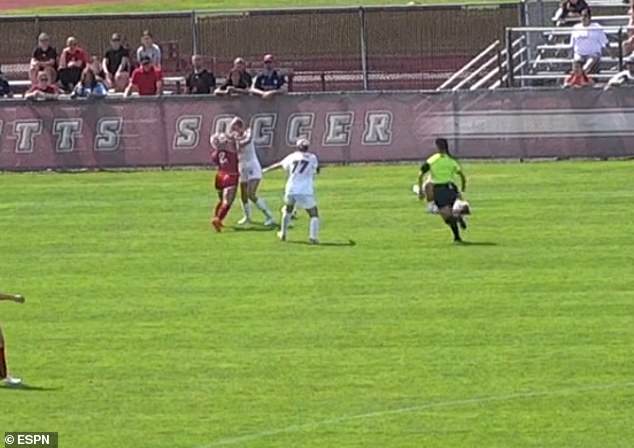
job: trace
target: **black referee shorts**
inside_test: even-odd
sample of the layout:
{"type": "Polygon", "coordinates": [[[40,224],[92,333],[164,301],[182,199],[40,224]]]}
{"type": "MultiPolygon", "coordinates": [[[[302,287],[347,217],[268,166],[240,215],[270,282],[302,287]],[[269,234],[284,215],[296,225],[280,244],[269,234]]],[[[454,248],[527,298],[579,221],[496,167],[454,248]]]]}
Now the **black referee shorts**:
{"type": "Polygon", "coordinates": [[[446,184],[434,184],[434,201],[437,207],[441,209],[448,206],[453,207],[454,202],[458,199],[459,193],[456,185],[452,183],[446,184]]]}

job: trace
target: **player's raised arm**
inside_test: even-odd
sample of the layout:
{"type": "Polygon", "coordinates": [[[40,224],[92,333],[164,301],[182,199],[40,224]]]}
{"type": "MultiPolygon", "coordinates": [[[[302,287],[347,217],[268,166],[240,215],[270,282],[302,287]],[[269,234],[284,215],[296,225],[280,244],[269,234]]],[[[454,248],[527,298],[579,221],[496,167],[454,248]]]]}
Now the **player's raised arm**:
{"type": "Polygon", "coordinates": [[[252,138],[252,132],[251,128],[247,128],[243,134],[243,135],[238,137],[237,141],[239,146],[243,147],[247,145],[251,142],[252,138]]]}
{"type": "Polygon", "coordinates": [[[263,169],[263,173],[265,173],[276,170],[282,168],[283,164],[283,162],[281,161],[276,163],[275,163],[266,168],[263,169]]]}
{"type": "Polygon", "coordinates": [[[25,302],[25,298],[21,295],[17,294],[14,294],[0,293],[0,300],[11,301],[13,301],[17,303],[23,303],[25,302]]]}
{"type": "Polygon", "coordinates": [[[425,192],[423,187],[424,177],[425,176],[428,171],[429,173],[430,167],[429,165],[426,161],[421,167],[418,177],[418,196],[421,200],[425,198],[425,192]]]}

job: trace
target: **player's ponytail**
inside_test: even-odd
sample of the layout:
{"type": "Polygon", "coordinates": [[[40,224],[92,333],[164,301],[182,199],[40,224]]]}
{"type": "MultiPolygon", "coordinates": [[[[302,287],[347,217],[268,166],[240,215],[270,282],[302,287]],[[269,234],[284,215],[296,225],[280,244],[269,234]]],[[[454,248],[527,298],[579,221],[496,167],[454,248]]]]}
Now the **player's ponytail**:
{"type": "Polygon", "coordinates": [[[443,138],[438,138],[434,141],[436,146],[439,151],[451,156],[450,151],[449,153],[449,148],[447,139],[443,138]]]}

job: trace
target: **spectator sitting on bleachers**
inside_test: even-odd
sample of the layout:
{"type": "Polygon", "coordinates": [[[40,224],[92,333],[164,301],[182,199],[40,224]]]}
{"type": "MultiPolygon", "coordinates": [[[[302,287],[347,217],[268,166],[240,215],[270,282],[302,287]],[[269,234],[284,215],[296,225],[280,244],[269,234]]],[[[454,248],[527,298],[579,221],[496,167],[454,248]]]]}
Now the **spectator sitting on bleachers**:
{"type": "Polygon", "coordinates": [[[57,79],[57,69],[58,57],[56,49],[50,45],[50,37],[45,33],[41,33],[38,38],[38,44],[32,53],[32,57],[30,63],[30,81],[34,86],[37,82],[38,74],[42,71],[46,71],[50,79],[55,80],[57,79]]]}
{"type": "Polygon", "coordinates": [[[0,68],[0,98],[8,97],[12,97],[12,94],[9,82],[8,81],[5,77],[3,73],[0,68]]]}
{"type": "Polygon", "coordinates": [[[133,71],[129,84],[124,93],[124,97],[128,97],[134,90],[141,96],[162,95],[163,85],[163,79],[161,70],[153,65],[149,56],[146,55],[141,58],[141,66],[133,71]]]}
{"type": "Polygon", "coordinates": [[[632,55],[625,60],[626,64],[626,69],[613,76],[608,82],[605,88],[606,90],[610,88],[625,85],[634,85],[634,56],[632,55]]]}
{"type": "Polygon", "coordinates": [[[213,74],[203,67],[203,59],[201,55],[192,55],[192,63],[193,69],[186,79],[186,92],[189,94],[213,94],[216,88],[216,80],[213,74]]]}
{"type": "Polygon", "coordinates": [[[634,0],[631,1],[630,6],[628,12],[629,16],[627,33],[628,31],[628,38],[623,44],[623,50],[625,54],[631,54],[634,50],[634,0]]]}
{"type": "Polygon", "coordinates": [[[95,55],[91,57],[91,61],[89,65],[88,66],[93,72],[97,78],[101,79],[105,84],[106,76],[107,78],[106,73],[103,68],[98,56],[95,55]]]}
{"type": "Polygon", "coordinates": [[[252,94],[266,99],[275,94],[275,91],[263,91],[254,87],[251,87],[245,83],[245,78],[241,77],[238,69],[232,69],[228,75],[225,82],[221,86],[216,89],[215,94],[220,96],[231,95],[233,96],[238,95],[247,95],[252,94]]]}
{"type": "Polygon", "coordinates": [[[73,91],[71,98],[102,98],[106,96],[108,92],[108,89],[103,79],[97,77],[92,67],[87,67],[82,73],[81,79],[73,91]]]}
{"type": "Polygon", "coordinates": [[[589,10],[589,6],[585,0],[562,0],[561,4],[554,17],[557,26],[564,26],[566,23],[566,18],[571,15],[576,16],[581,15],[584,10],[589,10]]]}
{"type": "Polygon", "coordinates": [[[228,74],[225,81],[221,86],[216,89],[215,94],[220,95],[248,95],[250,92],[250,85],[246,83],[239,70],[234,68],[228,74]]]}
{"type": "Polygon", "coordinates": [[[142,45],[138,48],[136,53],[137,61],[140,63],[144,56],[149,57],[152,64],[156,69],[160,70],[162,65],[162,55],[160,47],[154,43],[152,34],[147,30],[145,30],[142,35],[141,42],[142,45]]]}
{"type": "Polygon", "coordinates": [[[238,57],[234,60],[234,64],[232,70],[237,70],[239,73],[242,81],[249,86],[252,86],[253,81],[251,76],[248,72],[246,68],[246,62],[242,57],[238,57]]]}
{"type": "Polygon", "coordinates": [[[264,71],[259,73],[255,78],[253,86],[262,91],[281,92],[286,90],[285,77],[279,73],[274,67],[274,57],[270,54],[264,55],[264,71]]]}
{"type": "Polygon", "coordinates": [[[59,79],[63,89],[70,94],[75,86],[80,80],[82,72],[91,61],[87,52],[79,46],[76,38],[71,36],[67,40],[67,46],[61,53],[59,67],[59,79]]]}
{"type": "Polygon", "coordinates": [[[52,81],[50,77],[46,71],[43,71],[38,74],[36,84],[23,96],[27,99],[40,100],[46,100],[57,99],[59,94],[59,90],[56,85],[52,83],[52,81]]]}
{"type": "Polygon", "coordinates": [[[595,69],[598,69],[603,50],[608,44],[608,39],[603,29],[598,23],[592,22],[590,10],[586,9],[581,13],[582,21],[574,26],[571,36],[571,42],[573,50],[574,59],[582,62],[584,70],[588,73],[592,73],[595,69]]]}
{"type": "Polygon", "coordinates": [[[563,87],[566,88],[572,87],[573,88],[579,88],[589,86],[591,86],[593,83],[592,79],[588,77],[583,68],[582,61],[574,61],[572,67],[573,67],[572,71],[566,79],[565,79],[563,87]]]}
{"type": "Polygon", "coordinates": [[[111,36],[111,47],[106,52],[102,62],[102,69],[104,70],[108,87],[113,88],[118,92],[123,91],[129,83],[131,64],[129,50],[123,46],[120,35],[116,33],[111,36]]]}

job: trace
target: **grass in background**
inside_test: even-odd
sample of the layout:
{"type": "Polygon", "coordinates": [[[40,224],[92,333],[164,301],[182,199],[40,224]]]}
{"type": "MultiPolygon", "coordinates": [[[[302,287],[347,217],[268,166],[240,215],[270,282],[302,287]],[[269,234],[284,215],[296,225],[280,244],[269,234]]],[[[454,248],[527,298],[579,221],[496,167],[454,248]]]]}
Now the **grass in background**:
{"type": "MultiPolygon", "coordinates": [[[[41,14],[102,13],[156,12],[171,11],[214,10],[242,10],[268,8],[289,8],[312,7],[343,6],[376,5],[406,5],[410,2],[395,0],[364,0],[360,2],[352,0],[305,0],[301,1],[285,0],[266,0],[265,2],[257,0],[223,0],[219,1],[197,0],[144,0],[140,1],[132,1],[96,3],[87,2],[83,5],[34,8],[10,11],[13,14],[41,14]]],[[[456,3],[456,0],[425,0],[415,2],[419,4],[456,3]]],[[[498,3],[512,0],[468,0],[467,3],[498,3]]]]}
{"type": "MultiPolygon", "coordinates": [[[[0,175],[0,284],[2,289],[25,293],[27,304],[0,303],[12,370],[40,390],[0,390],[0,431],[60,431],[60,447],[119,446],[158,448],[234,446],[247,447],[517,448],[626,447],[634,440],[634,367],[633,210],[632,162],[591,163],[466,164],[471,186],[468,195],[476,211],[465,239],[485,245],[452,246],[449,231],[436,216],[427,215],[410,191],[418,166],[326,167],[318,182],[324,242],[343,243],[354,239],[356,246],[303,246],[308,219],[302,215],[286,245],[276,241],[274,232],[258,229],[213,234],[208,228],[211,173],[200,171],[0,175]]],[[[262,195],[278,210],[283,178],[278,174],[265,178],[262,195]]],[[[240,218],[236,206],[228,223],[240,218]]]]}

